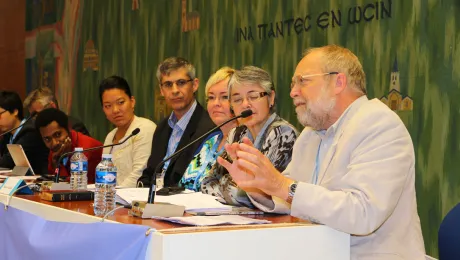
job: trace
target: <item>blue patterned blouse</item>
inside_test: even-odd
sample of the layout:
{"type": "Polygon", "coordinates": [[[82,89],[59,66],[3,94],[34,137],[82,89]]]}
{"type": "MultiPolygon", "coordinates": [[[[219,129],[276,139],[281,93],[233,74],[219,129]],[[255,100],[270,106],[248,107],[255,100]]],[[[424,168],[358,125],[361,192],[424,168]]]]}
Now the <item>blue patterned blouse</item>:
{"type": "MultiPolygon", "coordinates": [[[[298,135],[298,131],[294,127],[274,113],[269,118],[261,130],[256,138],[253,138],[250,132],[246,126],[240,126],[231,130],[227,139],[227,143],[240,142],[246,136],[253,142],[255,147],[270,160],[278,171],[282,172],[287,166],[291,160],[293,146],[298,135]]],[[[239,188],[233,180],[231,176],[224,167],[216,163],[203,179],[201,179],[202,186],[201,191],[206,194],[214,195],[220,201],[231,205],[240,206],[253,207],[245,191],[239,188]]],[[[223,159],[231,160],[225,151],[222,155],[223,159]]]]}
{"type": "Polygon", "coordinates": [[[213,133],[202,143],[201,147],[198,148],[198,152],[188,166],[184,174],[179,183],[179,186],[183,186],[187,189],[195,191],[201,191],[201,186],[202,180],[207,176],[212,168],[216,162],[217,158],[223,151],[223,149],[217,150],[221,141],[222,141],[223,136],[222,132],[218,131],[213,133]]]}

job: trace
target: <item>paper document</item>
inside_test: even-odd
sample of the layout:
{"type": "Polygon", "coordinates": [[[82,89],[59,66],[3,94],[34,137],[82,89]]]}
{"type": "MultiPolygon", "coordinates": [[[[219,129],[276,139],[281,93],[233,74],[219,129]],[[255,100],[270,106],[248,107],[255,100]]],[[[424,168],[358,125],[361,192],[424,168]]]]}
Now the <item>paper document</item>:
{"type": "Polygon", "coordinates": [[[149,188],[127,188],[125,189],[121,189],[117,190],[116,195],[116,202],[125,205],[129,205],[133,201],[147,201],[148,197],[149,188]]]}
{"type": "Polygon", "coordinates": [[[187,210],[186,212],[192,215],[201,216],[207,216],[228,215],[262,215],[265,213],[261,210],[257,209],[253,209],[245,207],[240,207],[234,206],[236,207],[221,209],[213,209],[205,210],[201,209],[187,210]]]}
{"type": "Polygon", "coordinates": [[[231,206],[222,204],[215,199],[215,197],[210,195],[199,192],[192,193],[186,194],[181,194],[166,196],[156,196],[155,199],[156,202],[161,202],[185,206],[185,210],[195,210],[199,209],[203,210],[218,209],[228,209],[232,208],[231,206]]]}
{"type": "MultiPolygon", "coordinates": [[[[176,205],[181,205],[185,206],[185,210],[199,210],[197,209],[206,210],[210,209],[214,210],[227,209],[231,209],[232,207],[228,205],[225,205],[217,201],[213,196],[199,192],[195,192],[187,190],[180,194],[165,196],[155,195],[155,202],[159,202],[168,203],[176,205]]],[[[131,204],[132,200],[143,201],[147,201],[149,188],[127,188],[117,190],[116,198],[116,202],[125,205],[131,204]]]]}
{"type": "Polygon", "coordinates": [[[151,217],[154,219],[162,220],[170,222],[182,224],[186,225],[201,226],[228,225],[237,225],[260,224],[267,224],[271,223],[271,221],[260,219],[254,219],[246,217],[235,215],[225,215],[221,216],[202,216],[180,217],[151,217]]]}

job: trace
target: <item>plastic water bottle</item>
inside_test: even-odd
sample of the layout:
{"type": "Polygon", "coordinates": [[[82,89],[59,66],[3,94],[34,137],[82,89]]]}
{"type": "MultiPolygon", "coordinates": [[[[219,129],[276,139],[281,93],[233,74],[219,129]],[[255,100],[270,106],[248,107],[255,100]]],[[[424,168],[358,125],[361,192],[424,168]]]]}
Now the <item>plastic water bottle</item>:
{"type": "Polygon", "coordinates": [[[115,208],[116,182],[117,169],[113,163],[111,154],[102,154],[102,161],[97,165],[96,170],[95,183],[94,206],[94,212],[96,216],[103,216],[107,213],[115,208]]]}
{"type": "Polygon", "coordinates": [[[87,158],[83,153],[83,148],[79,147],[78,147],[76,148],[75,149],[76,153],[74,153],[70,160],[70,186],[72,190],[86,190],[88,181],[87,178],[88,159],[87,158]]]}

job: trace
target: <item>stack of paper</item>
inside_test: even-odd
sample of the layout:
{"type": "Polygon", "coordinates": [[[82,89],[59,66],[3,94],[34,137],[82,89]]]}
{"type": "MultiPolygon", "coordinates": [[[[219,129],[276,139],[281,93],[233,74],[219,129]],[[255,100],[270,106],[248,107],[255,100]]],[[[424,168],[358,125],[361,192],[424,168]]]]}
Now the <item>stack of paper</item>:
{"type": "MultiPolygon", "coordinates": [[[[185,210],[216,210],[231,209],[232,207],[228,205],[225,205],[217,201],[213,196],[199,192],[195,192],[187,190],[182,193],[174,195],[166,196],[155,196],[155,202],[159,202],[185,206],[185,210]]],[[[132,203],[132,201],[147,201],[149,189],[147,188],[127,188],[125,189],[118,189],[116,196],[116,202],[124,205],[128,205],[132,203]]]]}
{"type": "Polygon", "coordinates": [[[224,215],[222,216],[202,216],[180,217],[153,217],[153,219],[157,219],[186,225],[202,226],[225,225],[236,225],[259,224],[266,224],[271,223],[271,221],[260,219],[254,219],[236,215],[224,215]]]}

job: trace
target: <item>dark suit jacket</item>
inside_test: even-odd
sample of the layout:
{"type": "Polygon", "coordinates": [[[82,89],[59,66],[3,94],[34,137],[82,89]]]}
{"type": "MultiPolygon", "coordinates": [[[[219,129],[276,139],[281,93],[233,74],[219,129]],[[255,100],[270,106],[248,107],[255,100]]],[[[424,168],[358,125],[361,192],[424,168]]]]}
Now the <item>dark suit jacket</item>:
{"type": "MultiPolygon", "coordinates": [[[[146,186],[150,186],[152,177],[156,167],[165,157],[169,140],[172,130],[168,123],[168,118],[166,118],[160,122],[155,131],[152,142],[152,150],[148,161],[147,166],[139,180],[141,182],[146,186]]],[[[215,125],[210,118],[206,110],[198,103],[197,104],[196,108],[184,132],[176,149],[177,151],[194,140],[213,128],[215,125]]],[[[176,186],[179,182],[192,159],[197,149],[201,144],[201,142],[197,142],[184,151],[179,155],[172,159],[165,174],[164,182],[164,186],[176,186]]]]}
{"type": "Polygon", "coordinates": [[[76,131],[81,133],[87,136],[90,136],[89,132],[83,122],[82,122],[78,119],[69,115],[68,118],[68,120],[69,128],[76,131]]]}
{"type": "MultiPolygon", "coordinates": [[[[34,120],[30,120],[22,127],[13,141],[13,144],[20,144],[24,150],[27,157],[35,174],[47,174],[47,170],[49,149],[44,144],[40,134],[35,128],[33,121],[34,120]]],[[[7,148],[7,144],[10,142],[11,134],[7,134],[0,142],[0,167],[8,168],[12,169],[15,165],[13,160],[7,148]]]]}

